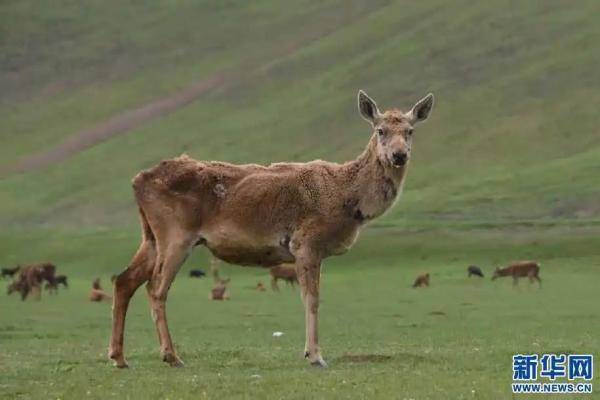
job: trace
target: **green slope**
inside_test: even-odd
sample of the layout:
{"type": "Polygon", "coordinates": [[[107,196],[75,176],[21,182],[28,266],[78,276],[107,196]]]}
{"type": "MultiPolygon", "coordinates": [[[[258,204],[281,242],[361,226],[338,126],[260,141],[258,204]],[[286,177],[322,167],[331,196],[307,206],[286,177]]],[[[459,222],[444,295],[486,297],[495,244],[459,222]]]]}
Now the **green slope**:
{"type": "Polygon", "coordinates": [[[0,179],[0,224],[7,229],[43,227],[128,227],[136,225],[129,180],[141,168],[184,152],[194,157],[239,162],[303,161],[318,158],[341,161],[357,156],[368,140],[369,128],[356,113],[355,96],[359,88],[365,89],[383,107],[407,107],[430,90],[437,95],[436,107],[429,122],[418,129],[413,150],[413,161],[403,199],[379,224],[410,226],[473,224],[555,223],[597,224],[600,218],[600,120],[596,110],[600,100],[600,5],[595,1],[522,3],[495,0],[486,2],[377,2],[305,1],[292,6],[273,1],[247,3],[174,1],[155,4],[131,3],[119,9],[106,7],[105,2],[49,4],[27,1],[3,3],[0,15],[0,166],[11,166],[18,158],[36,153],[124,111],[144,105],[221,73],[227,76],[223,83],[182,109],[78,153],[50,167],[0,179]]]}

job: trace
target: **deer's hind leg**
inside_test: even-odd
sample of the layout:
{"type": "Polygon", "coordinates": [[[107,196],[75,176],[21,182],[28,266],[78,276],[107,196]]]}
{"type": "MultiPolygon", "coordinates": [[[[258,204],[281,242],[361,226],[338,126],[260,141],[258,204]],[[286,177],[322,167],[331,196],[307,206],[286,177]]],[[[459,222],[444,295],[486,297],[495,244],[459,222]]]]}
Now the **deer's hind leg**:
{"type": "Polygon", "coordinates": [[[187,232],[182,229],[172,229],[163,235],[157,235],[158,247],[158,255],[156,264],[152,273],[152,276],[147,286],[148,295],[150,300],[152,316],[156,326],[161,350],[162,360],[173,366],[178,367],[183,366],[183,363],[176,353],[173,344],[168,327],[166,312],[166,301],[170,287],[177,273],[191,251],[194,245],[197,241],[197,235],[187,232]]]}
{"type": "Polygon", "coordinates": [[[114,282],[112,314],[113,321],[111,339],[109,347],[109,358],[113,359],[117,367],[124,368],[128,366],[123,354],[123,348],[125,321],[127,311],[130,300],[137,289],[145,282],[150,279],[157,255],[155,240],[144,215],[140,208],[140,216],[142,221],[143,233],[143,239],[137,251],[126,270],[119,274],[114,282]]]}

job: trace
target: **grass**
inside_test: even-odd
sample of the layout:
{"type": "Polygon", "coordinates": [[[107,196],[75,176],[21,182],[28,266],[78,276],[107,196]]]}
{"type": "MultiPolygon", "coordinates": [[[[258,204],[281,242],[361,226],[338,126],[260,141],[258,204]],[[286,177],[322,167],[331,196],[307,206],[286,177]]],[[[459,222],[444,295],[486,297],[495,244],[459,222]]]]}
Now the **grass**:
{"type": "Polygon", "coordinates": [[[99,275],[108,286],[108,276],[124,264],[135,246],[134,234],[61,235],[41,243],[32,238],[31,255],[51,254],[59,244],[73,241],[58,269],[71,276],[71,288],[54,297],[44,296],[43,302],[22,302],[16,297],[0,297],[0,340],[3,350],[0,360],[0,393],[3,398],[330,398],[499,399],[510,398],[511,356],[516,353],[568,352],[600,353],[600,317],[595,300],[600,279],[598,240],[585,231],[553,229],[541,233],[528,230],[515,231],[509,240],[504,232],[423,231],[411,233],[385,228],[370,230],[349,255],[328,260],[323,271],[321,319],[321,345],[330,367],[324,371],[308,366],[301,356],[304,341],[302,308],[298,291],[285,288],[279,293],[257,293],[252,288],[260,280],[268,282],[266,270],[223,266],[223,274],[232,277],[230,302],[209,302],[210,280],[193,280],[186,277],[188,267],[206,267],[206,253],[196,251],[174,284],[168,304],[170,327],[186,367],[172,370],[159,360],[157,341],[144,293],[138,293],[131,304],[126,334],[126,350],[131,368],[124,371],[112,368],[105,355],[110,329],[110,304],[90,304],[85,300],[91,279],[99,275]],[[541,260],[542,289],[523,280],[515,290],[509,280],[489,281],[493,265],[517,258],[533,258],[541,260]],[[432,284],[429,289],[410,289],[413,278],[422,271],[431,272],[432,284]],[[484,280],[466,278],[466,266],[472,262],[481,265],[488,276],[484,280]],[[113,251],[86,258],[87,247],[95,244],[113,251]],[[274,331],[285,332],[281,338],[271,337],[274,331]]]}

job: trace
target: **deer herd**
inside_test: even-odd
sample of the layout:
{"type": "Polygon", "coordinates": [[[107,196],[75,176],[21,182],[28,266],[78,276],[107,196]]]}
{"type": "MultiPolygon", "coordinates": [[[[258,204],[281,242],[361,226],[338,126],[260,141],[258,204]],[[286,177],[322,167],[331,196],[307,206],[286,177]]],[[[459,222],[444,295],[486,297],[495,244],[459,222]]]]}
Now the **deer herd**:
{"type": "MultiPolygon", "coordinates": [[[[364,226],[390,209],[400,197],[410,162],[413,139],[417,126],[429,117],[434,103],[434,95],[428,94],[406,112],[394,108],[383,112],[363,90],[358,92],[358,111],[372,129],[364,151],[353,160],[341,164],[318,160],[305,163],[281,162],[266,166],[254,164],[237,165],[215,161],[197,161],[185,155],[165,161],[136,175],[132,182],[141,228],[141,240],[138,249],[125,269],[113,279],[112,296],[102,290],[99,279],[93,282],[89,301],[112,300],[112,328],[108,354],[118,368],[128,367],[124,354],[125,322],[130,299],[143,283],[149,299],[152,318],[156,327],[162,360],[172,366],[182,366],[183,362],[175,350],[167,322],[167,298],[174,278],[193,249],[198,246],[205,246],[215,258],[232,264],[270,268],[271,289],[279,291],[278,281],[282,280],[292,286],[297,283],[304,306],[305,324],[304,356],[313,366],[327,366],[318,343],[321,265],[329,257],[343,254],[350,250],[364,226]]],[[[32,290],[39,296],[41,284],[45,279],[50,290],[55,290],[60,282],[67,288],[67,279],[55,275],[56,266],[46,263],[15,270],[3,269],[2,276],[17,275],[7,291],[19,291],[24,300],[32,290]]],[[[520,262],[494,272],[493,278],[511,276],[515,284],[521,276],[540,282],[539,265],[534,262],[520,262]]],[[[214,300],[227,300],[230,281],[213,272],[215,283],[209,297],[214,300]]],[[[430,286],[430,274],[418,276],[412,287],[430,286]]],[[[477,266],[469,266],[467,275],[484,277],[477,266]]],[[[259,281],[256,291],[266,291],[265,285],[259,281]]],[[[192,271],[191,277],[202,277],[205,273],[192,271]]]]}

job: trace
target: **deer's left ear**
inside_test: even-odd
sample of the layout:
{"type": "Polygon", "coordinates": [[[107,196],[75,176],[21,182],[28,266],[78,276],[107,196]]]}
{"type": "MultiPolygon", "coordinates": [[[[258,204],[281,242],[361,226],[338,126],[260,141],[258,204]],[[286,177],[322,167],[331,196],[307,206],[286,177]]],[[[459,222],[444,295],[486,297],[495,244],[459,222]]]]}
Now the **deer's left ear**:
{"type": "Polygon", "coordinates": [[[434,97],[432,93],[430,93],[416,103],[410,112],[411,120],[413,124],[417,122],[425,121],[428,117],[433,107],[434,101],[434,97]]]}

